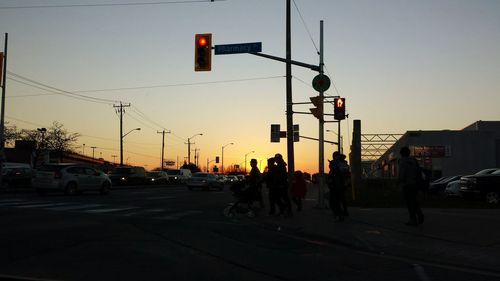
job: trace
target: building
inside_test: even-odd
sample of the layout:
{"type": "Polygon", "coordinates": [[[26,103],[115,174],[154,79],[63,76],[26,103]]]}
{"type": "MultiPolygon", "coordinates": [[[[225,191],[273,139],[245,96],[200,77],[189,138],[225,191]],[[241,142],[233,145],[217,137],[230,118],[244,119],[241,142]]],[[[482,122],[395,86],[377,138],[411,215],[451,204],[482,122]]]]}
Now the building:
{"type": "Polygon", "coordinates": [[[379,171],[378,175],[392,176],[396,175],[397,160],[399,157],[399,151],[401,147],[405,146],[409,147],[413,156],[418,159],[421,166],[431,171],[433,178],[444,176],[461,175],[472,174],[482,169],[500,167],[500,121],[478,121],[460,130],[420,131],[408,131],[372,165],[372,169],[379,171]]]}

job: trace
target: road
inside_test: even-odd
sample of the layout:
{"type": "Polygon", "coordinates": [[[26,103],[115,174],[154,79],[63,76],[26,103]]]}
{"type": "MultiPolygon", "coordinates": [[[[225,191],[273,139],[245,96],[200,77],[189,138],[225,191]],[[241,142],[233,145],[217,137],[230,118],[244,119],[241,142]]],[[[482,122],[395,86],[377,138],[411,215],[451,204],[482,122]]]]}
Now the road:
{"type": "MultiPolygon", "coordinates": [[[[380,255],[311,237],[293,229],[281,229],[260,221],[260,217],[250,218],[243,215],[232,218],[223,217],[223,209],[233,199],[229,191],[188,191],[186,187],[179,185],[168,186],[116,189],[106,196],[91,193],[74,196],[51,194],[42,197],[30,192],[24,193],[0,194],[0,272],[1,280],[26,280],[21,278],[49,280],[382,280],[414,280],[418,281],[437,280],[500,280],[495,276],[486,276],[430,264],[417,264],[409,260],[380,255]]],[[[286,220],[277,216],[276,220],[286,220]]]]}

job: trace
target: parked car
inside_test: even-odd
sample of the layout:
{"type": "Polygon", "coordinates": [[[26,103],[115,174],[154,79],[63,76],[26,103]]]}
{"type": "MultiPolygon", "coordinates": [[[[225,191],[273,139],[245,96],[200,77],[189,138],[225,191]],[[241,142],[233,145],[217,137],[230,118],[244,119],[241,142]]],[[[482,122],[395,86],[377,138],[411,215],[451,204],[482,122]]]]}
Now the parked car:
{"type": "Polygon", "coordinates": [[[460,179],[449,182],[448,185],[447,183],[444,193],[445,197],[462,197],[462,195],[460,191],[460,179]]]}
{"type": "Polygon", "coordinates": [[[487,203],[494,204],[500,204],[500,169],[496,168],[489,169],[483,170],[473,175],[462,177],[460,180],[460,191],[463,197],[471,198],[472,197],[478,197],[485,200],[487,203]]]}
{"type": "Polygon", "coordinates": [[[459,180],[462,176],[463,175],[454,175],[456,176],[452,176],[444,177],[430,183],[429,189],[429,193],[434,194],[443,195],[445,194],[445,190],[448,184],[453,181],[459,180]]]}
{"type": "Polygon", "coordinates": [[[171,170],[167,170],[166,172],[168,176],[168,182],[171,183],[185,183],[187,179],[191,177],[192,175],[191,171],[188,169],[169,169],[171,170]]]}
{"type": "Polygon", "coordinates": [[[91,167],[84,165],[68,163],[60,163],[58,164],[45,164],[38,168],[34,178],[33,179],[33,186],[38,194],[42,195],[51,191],[61,191],[68,195],[73,195],[85,191],[98,191],[102,194],[108,194],[111,189],[112,185],[111,181],[106,174],[91,167]]]}
{"type": "Polygon", "coordinates": [[[189,178],[186,182],[188,189],[191,190],[194,188],[201,188],[205,190],[207,190],[215,188],[219,190],[222,190],[224,185],[217,179],[216,175],[208,173],[200,172],[198,172],[193,174],[191,178],[189,178]]]}
{"type": "Polygon", "coordinates": [[[136,166],[125,166],[121,167],[116,167],[109,173],[109,177],[114,185],[136,185],[147,184],[146,172],[144,167],[136,166]]]}
{"type": "Polygon", "coordinates": [[[147,172],[146,175],[148,183],[153,184],[166,184],[168,181],[168,176],[166,172],[162,171],[150,171],[152,172],[147,172]]]}
{"type": "Polygon", "coordinates": [[[18,187],[30,187],[34,173],[33,170],[29,164],[21,163],[4,163],[2,170],[2,188],[6,189],[18,187]]]}

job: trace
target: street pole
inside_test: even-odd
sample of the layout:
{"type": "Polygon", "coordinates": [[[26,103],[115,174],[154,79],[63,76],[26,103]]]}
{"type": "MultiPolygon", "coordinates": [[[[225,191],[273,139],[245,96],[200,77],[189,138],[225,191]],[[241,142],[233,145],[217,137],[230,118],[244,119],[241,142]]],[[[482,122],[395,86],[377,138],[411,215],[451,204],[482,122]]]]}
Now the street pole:
{"type": "Polygon", "coordinates": [[[294,153],[293,130],[293,110],[292,87],[292,74],[291,51],[291,0],[286,0],[286,110],[287,132],[287,147],[288,169],[288,176],[289,184],[291,187],[294,171],[294,153]]]}
{"type": "Polygon", "coordinates": [[[0,128],[0,187],[3,186],[3,174],[2,170],[5,157],[5,148],[4,150],[5,142],[5,106],[6,84],[7,60],[8,33],[5,33],[5,37],[3,59],[3,65],[4,66],[0,65],[2,76],[0,79],[0,83],[2,87],[1,107],[0,128]]]}
{"type": "Polygon", "coordinates": [[[170,131],[165,131],[165,130],[164,128],[162,132],[157,131],[157,133],[161,133],[162,135],[162,146],[161,163],[161,169],[163,172],[164,168],[164,149],[165,135],[166,133],[170,133],[170,131]]]}
{"type": "Polygon", "coordinates": [[[224,174],[224,148],[229,145],[234,145],[234,143],[229,143],[227,144],[222,146],[222,152],[221,156],[222,160],[221,158],[222,164],[221,162],[222,167],[221,169],[221,173],[224,174]]]}
{"type": "Polygon", "coordinates": [[[127,105],[123,105],[121,101],[120,104],[121,105],[113,105],[117,113],[118,115],[119,113],[120,123],[120,166],[123,166],[123,121],[124,107],[130,107],[130,103],[127,105]]]}
{"type": "Polygon", "coordinates": [[[90,147],[92,148],[92,159],[95,159],[95,149],[98,147],[95,146],[90,147]]]}
{"type": "MultiPolygon", "coordinates": [[[[319,184],[318,201],[318,207],[323,208],[324,206],[324,185],[325,181],[324,174],[324,117],[324,105],[323,110],[321,118],[319,118],[319,158],[318,162],[319,176],[318,180],[319,184]]],[[[319,71],[320,75],[324,73],[324,60],[323,37],[323,20],[320,20],[320,52],[319,71]]],[[[320,91],[319,95],[321,103],[325,102],[324,101],[324,91],[320,91]]]]}

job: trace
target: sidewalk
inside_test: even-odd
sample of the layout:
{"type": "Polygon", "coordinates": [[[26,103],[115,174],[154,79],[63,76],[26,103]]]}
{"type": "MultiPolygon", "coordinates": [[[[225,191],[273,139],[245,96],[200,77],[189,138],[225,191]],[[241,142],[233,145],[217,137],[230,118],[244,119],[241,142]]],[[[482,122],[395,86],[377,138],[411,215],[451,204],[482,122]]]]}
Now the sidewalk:
{"type": "Polygon", "coordinates": [[[335,222],[331,210],[317,208],[317,194],[314,190],[307,195],[303,212],[294,212],[293,216],[288,218],[268,216],[265,213],[255,219],[257,224],[278,229],[322,243],[338,244],[357,250],[367,251],[371,253],[415,260],[423,262],[489,272],[500,277],[500,209],[424,209],[425,219],[424,224],[417,227],[405,226],[408,219],[407,209],[401,208],[361,208],[355,207],[349,208],[350,216],[343,222],[335,222]]]}

